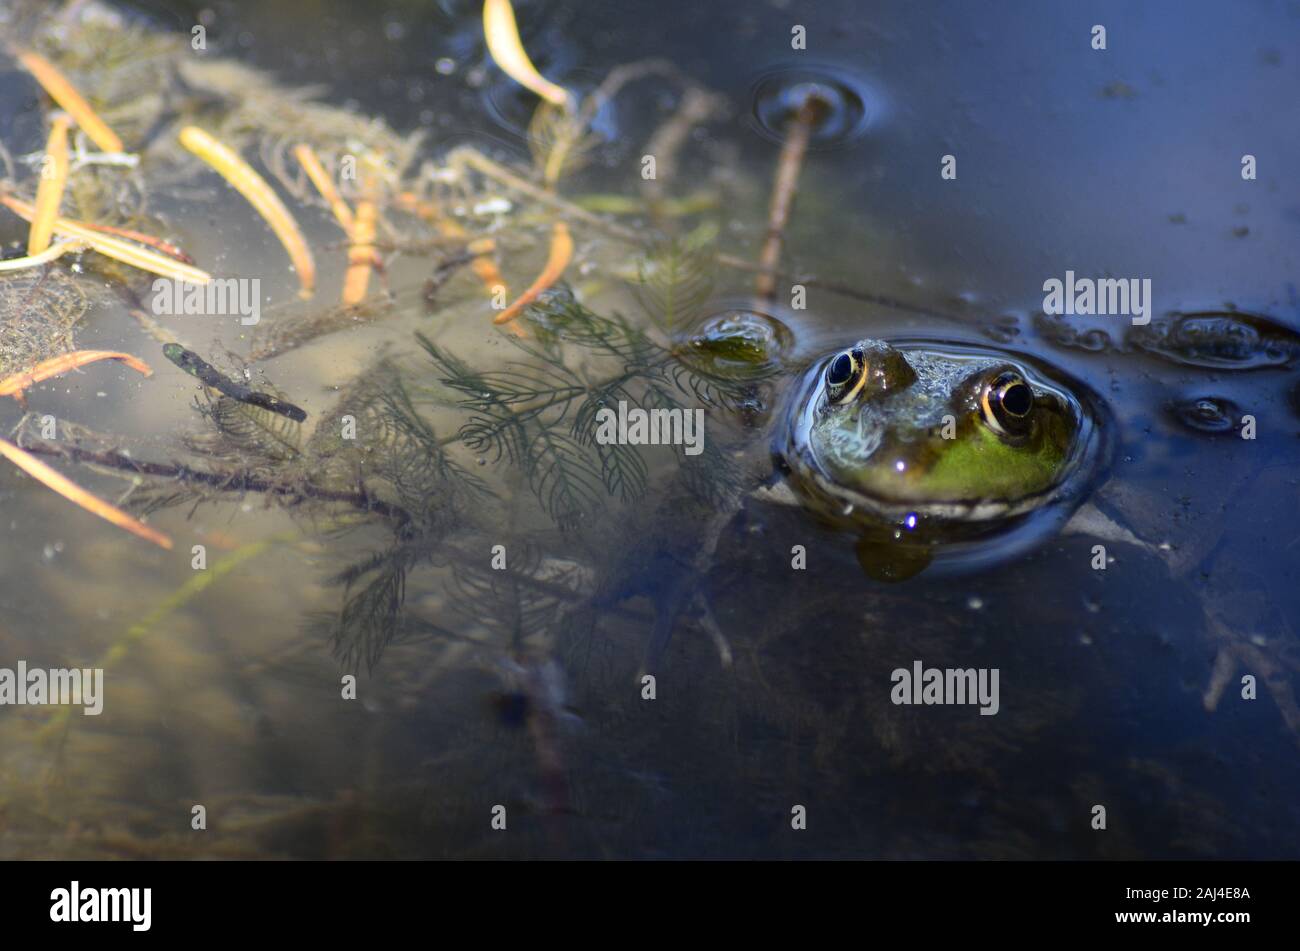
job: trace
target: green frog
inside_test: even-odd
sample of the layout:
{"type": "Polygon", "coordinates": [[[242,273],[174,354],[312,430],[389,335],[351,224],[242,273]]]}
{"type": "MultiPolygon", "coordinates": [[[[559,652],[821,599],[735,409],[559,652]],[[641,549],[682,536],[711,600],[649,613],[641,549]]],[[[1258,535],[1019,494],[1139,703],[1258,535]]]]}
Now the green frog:
{"type": "Polygon", "coordinates": [[[1011,549],[1022,549],[1061,525],[1080,504],[1108,456],[1103,404],[1084,384],[1024,355],[965,345],[867,339],[815,362],[799,383],[775,442],[776,456],[794,500],[827,522],[861,534],[860,559],[869,575],[894,581],[914,574],[940,555],[945,562],[986,560],[988,541],[996,536],[1011,549]]]}

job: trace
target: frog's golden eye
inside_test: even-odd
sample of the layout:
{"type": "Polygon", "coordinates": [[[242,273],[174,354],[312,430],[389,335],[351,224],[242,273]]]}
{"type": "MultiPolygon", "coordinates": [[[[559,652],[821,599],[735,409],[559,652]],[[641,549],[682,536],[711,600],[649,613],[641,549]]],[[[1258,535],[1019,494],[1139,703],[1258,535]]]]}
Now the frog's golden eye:
{"type": "Polygon", "coordinates": [[[833,406],[846,403],[854,398],[860,391],[866,379],[867,371],[867,363],[864,352],[859,348],[842,352],[832,359],[825,370],[825,382],[828,400],[833,406]]]}
{"type": "Polygon", "coordinates": [[[1004,371],[992,378],[981,392],[981,407],[985,421],[999,436],[1022,436],[1029,432],[1035,399],[1033,390],[1019,373],[1012,371],[1004,371]]]}

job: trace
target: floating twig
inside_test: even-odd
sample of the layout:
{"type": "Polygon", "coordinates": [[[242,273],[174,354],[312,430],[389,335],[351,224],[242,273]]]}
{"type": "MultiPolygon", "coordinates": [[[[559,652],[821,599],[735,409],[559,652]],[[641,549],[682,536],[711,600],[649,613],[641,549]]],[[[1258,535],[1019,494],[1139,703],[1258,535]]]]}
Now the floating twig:
{"type": "Polygon", "coordinates": [[[125,150],[122,141],[94,111],[83,97],[53,64],[39,55],[29,50],[19,50],[15,53],[18,59],[56,103],[69,114],[76,123],[103,152],[120,153],[125,150]]]}
{"type": "Polygon", "coordinates": [[[179,134],[179,140],[184,147],[209,165],[243,196],[268,223],[288,253],[300,281],[299,297],[310,298],[314,292],[315,266],[311,252],[295,219],[266,181],[234,151],[197,126],[186,126],[179,134]]]}
{"type": "Polygon", "coordinates": [[[494,324],[501,325],[513,319],[557,281],[569,264],[573,255],[574,245],[567,226],[563,221],[558,221],[554,224],[549,256],[543,271],[528,289],[515,301],[494,318],[494,324]]]}

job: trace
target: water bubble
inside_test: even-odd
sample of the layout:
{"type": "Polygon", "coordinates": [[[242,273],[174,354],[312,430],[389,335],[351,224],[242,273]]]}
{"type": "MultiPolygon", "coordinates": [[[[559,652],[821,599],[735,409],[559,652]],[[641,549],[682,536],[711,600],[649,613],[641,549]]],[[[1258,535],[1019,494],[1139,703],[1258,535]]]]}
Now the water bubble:
{"type": "Polygon", "coordinates": [[[881,110],[878,97],[864,84],[833,69],[812,67],[782,69],[767,74],[755,82],[752,93],[752,124],[761,135],[773,141],[783,141],[790,122],[810,95],[822,103],[813,129],[809,147],[815,151],[846,147],[861,136],[878,118],[881,110]]]}
{"type": "Polygon", "coordinates": [[[1200,396],[1171,402],[1166,409],[1176,421],[1185,427],[1198,432],[1216,435],[1233,432],[1242,416],[1242,411],[1236,404],[1225,398],[1210,396],[1200,396]]]}
{"type": "Polygon", "coordinates": [[[1300,334],[1267,316],[1225,311],[1174,314],[1130,329],[1127,340],[1133,346],[1174,363],[1192,366],[1228,369],[1246,369],[1289,365],[1300,356],[1300,334]]]}

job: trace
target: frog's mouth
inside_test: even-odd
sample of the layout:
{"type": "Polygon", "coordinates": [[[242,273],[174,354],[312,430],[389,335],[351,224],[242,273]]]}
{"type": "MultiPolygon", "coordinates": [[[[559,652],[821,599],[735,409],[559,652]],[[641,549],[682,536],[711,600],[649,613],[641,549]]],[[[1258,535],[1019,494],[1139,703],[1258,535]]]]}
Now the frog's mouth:
{"type": "MultiPolygon", "coordinates": [[[[904,491],[874,491],[869,480],[837,478],[833,468],[818,456],[809,434],[824,409],[822,374],[825,360],[816,361],[796,384],[773,448],[779,466],[798,500],[818,518],[843,528],[874,531],[884,528],[922,544],[968,541],[1010,531],[1036,513],[1055,513],[1055,524],[1063,523],[1083,499],[1109,458],[1104,403],[1086,384],[1026,354],[971,345],[910,339],[888,341],[897,350],[929,353],[961,359],[1007,360],[1022,368],[1036,391],[1055,401],[1073,433],[1061,448],[1063,455],[1053,463],[1055,472],[1024,491],[994,491],[972,498],[945,498],[929,489],[910,499],[904,491]]],[[[951,465],[962,466],[960,452],[953,457],[951,465]]]]}

